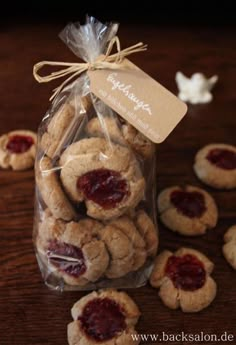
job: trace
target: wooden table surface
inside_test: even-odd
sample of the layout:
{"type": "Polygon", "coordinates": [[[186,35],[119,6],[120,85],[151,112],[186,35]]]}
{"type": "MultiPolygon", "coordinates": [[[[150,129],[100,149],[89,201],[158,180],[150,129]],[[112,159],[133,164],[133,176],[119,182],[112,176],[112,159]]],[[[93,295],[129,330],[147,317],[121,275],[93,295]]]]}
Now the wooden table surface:
{"type": "MultiPolygon", "coordinates": [[[[123,47],[142,41],[149,45],[149,51],[133,56],[133,61],[173,92],[177,92],[174,78],[176,71],[180,70],[188,75],[200,71],[210,77],[214,74],[219,74],[219,82],[214,90],[214,99],[212,103],[204,105],[189,106],[188,114],[164,143],[158,147],[158,190],[173,185],[186,183],[204,187],[194,174],[192,168],[194,154],[202,146],[211,142],[223,142],[236,144],[235,128],[236,124],[236,69],[235,30],[228,28],[177,28],[125,26],[120,28],[120,37],[123,47]]],[[[63,345],[67,344],[66,333],[66,326],[71,321],[70,308],[85,292],[68,292],[62,294],[51,291],[44,285],[37,265],[31,239],[32,233],[34,197],[34,170],[22,172],[5,171],[0,170],[0,345],[63,345]]],[[[236,344],[236,274],[223,258],[222,249],[223,235],[229,226],[236,223],[236,191],[218,191],[205,187],[213,196],[218,204],[220,217],[217,226],[205,235],[197,238],[189,238],[174,234],[159,223],[160,237],[160,249],[166,248],[174,250],[184,245],[199,249],[210,257],[215,263],[214,277],[218,285],[218,293],[214,302],[208,309],[196,314],[185,314],[180,311],[171,311],[163,305],[158,296],[158,291],[148,286],[137,289],[129,290],[129,294],[133,297],[140,307],[142,314],[138,327],[139,333],[158,333],[165,332],[175,334],[182,332],[196,334],[202,332],[206,334],[227,332],[234,334],[235,340],[231,343],[236,344]]],[[[57,82],[46,85],[39,85],[32,79],[32,64],[42,60],[76,61],[76,57],[64,45],[57,36],[63,25],[29,25],[2,27],[0,33],[0,81],[1,85],[0,100],[0,134],[15,129],[27,129],[36,130],[48,106],[48,99],[57,82]]],[[[191,344],[185,341],[174,341],[167,344],[191,344]]],[[[153,343],[149,341],[144,344],[153,343]]],[[[152,342],[158,344],[162,342],[152,342]]]]}

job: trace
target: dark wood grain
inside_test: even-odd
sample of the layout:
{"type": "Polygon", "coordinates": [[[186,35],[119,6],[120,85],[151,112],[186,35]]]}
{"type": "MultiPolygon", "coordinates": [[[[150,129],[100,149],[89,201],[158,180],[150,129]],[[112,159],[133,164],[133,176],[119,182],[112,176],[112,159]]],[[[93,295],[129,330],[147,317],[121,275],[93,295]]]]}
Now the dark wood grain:
{"type": "MultiPolygon", "coordinates": [[[[188,75],[197,71],[203,72],[208,76],[219,74],[219,82],[214,91],[214,101],[206,105],[189,106],[188,114],[166,141],[158,147],[158,190],[171,185],[187,183],[202,186],[193,173],[192,166],[194,154],[201,146],[211,142],[223,142],[236,144],[235,128],[236,124],[236,98],[235,94],[236,72],[235,30],[230,29],[190,28],[160,28],[148,27],[123,27],[120,31],[122,46],[142,41],[149,45],[149,51],[132,57],[134,62],[172,91],[176,92],[174,77],[177,70],[183,71],[188,75]]],[[[34,190],[34,171],[19,172],[0,171],[0,345],[66,345],[66,324],[71,321],[70,308],[75,301],[86,293],[67,292],[63,295],[49,290],[42,281],[36,261],[31,239],[33,218],[34,190]]],[[[149,286],[128,291],[142,309],[142,316],[138,328],[139,333],[181,332],[192,333],[202,332],[219,334],[226,331],[235,335],[236,315],[236,274],[223,258],[221,249],[223,235],[227,228],[236,222],[236,191],[224,192],[206,188],[215,198],[219,207],[220,219],[216,228],[205,235],[194,239],[182,237],[172,233],[160,224],[160,237],[161,249],[166,248],[173,250],[183,245],[191,246],[204,252],[215,262],[214,277],[218,284],[218,294],[213,304],[205,310],[195,315],[184,314],[180,311],[171,311],[162,304],[158,296],[158,292],[149,286]]],[[[32,79],[32,65],[41,60],[77,61],[76,59],[57,37],[58,32],[63,28],[58,25],[50,26],[26,26],[12,26],[2,28],[0,34],[0,81],[1,85],[0,100],[0,134],[18,128],[36,129],[47,108],[50,91],[58,84],[39,85],[32,79]]],[[[171,342],[172,344],[188,344],[185,342],[171,342]]]]}

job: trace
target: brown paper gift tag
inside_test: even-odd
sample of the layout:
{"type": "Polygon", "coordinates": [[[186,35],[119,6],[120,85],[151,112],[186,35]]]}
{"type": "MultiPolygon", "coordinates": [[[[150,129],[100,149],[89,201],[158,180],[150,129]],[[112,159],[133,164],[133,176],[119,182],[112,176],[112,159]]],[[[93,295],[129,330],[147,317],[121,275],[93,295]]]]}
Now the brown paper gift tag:
{"type": "Polygon", "coordinates": [[[156,143],[162,143],[170,133],[176,126],[186,113],[188,107],[168,90],[152,78],[127,59],[122,62],[122,69],[112,69],[92,70],[88,71],[91,84],[90,88],[93,93],[111,108],[125,119],[152,141],[156,143]]]}

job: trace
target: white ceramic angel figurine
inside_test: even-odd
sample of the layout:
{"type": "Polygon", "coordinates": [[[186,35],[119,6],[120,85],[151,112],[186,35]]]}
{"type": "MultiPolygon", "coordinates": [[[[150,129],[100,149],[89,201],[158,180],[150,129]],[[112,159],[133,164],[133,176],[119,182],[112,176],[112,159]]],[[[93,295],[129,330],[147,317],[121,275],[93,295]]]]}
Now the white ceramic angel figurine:
{"type": "Polygon", "coordinates": [[[178,97],[184,102],[188,102],[193,104],[202,103],[206,103],[211,102],[213,97],[210,91],[211,91],[218,79],[216,75],[208,79],[201,73],[196,73],[191,76],[191,78],[187,78],[182,72],[176,72],[176,81],[179,91],[178,97]]]}

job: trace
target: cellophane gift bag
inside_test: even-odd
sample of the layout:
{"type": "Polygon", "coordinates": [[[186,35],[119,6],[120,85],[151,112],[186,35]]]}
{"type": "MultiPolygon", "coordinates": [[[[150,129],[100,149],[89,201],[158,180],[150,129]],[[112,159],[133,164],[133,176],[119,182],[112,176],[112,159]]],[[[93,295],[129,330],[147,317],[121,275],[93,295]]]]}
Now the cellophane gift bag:
{"type": "MultiPolygon", "coordinates": [[[[158,236],[156,220],[156,166],[155,145],[129,123],[94,95],[90,90],[90,79],[85,71],[57,94],[38,129],[38,145],[35,167],[36,185],[34,229],[33,237],[39,266],[46,284],[53,289],[64,290],[87,290],[108,287],[124,288],[141,286],[145,284],[149,276],[158,245],[158,236]]],[[[61,38],[76,55],[89,63],[105,52],[109,41],[116,35],[118,24],[103,24],[88,16],[85,25],[71,24],[66,27],[61,34],[61,38]]]]}

